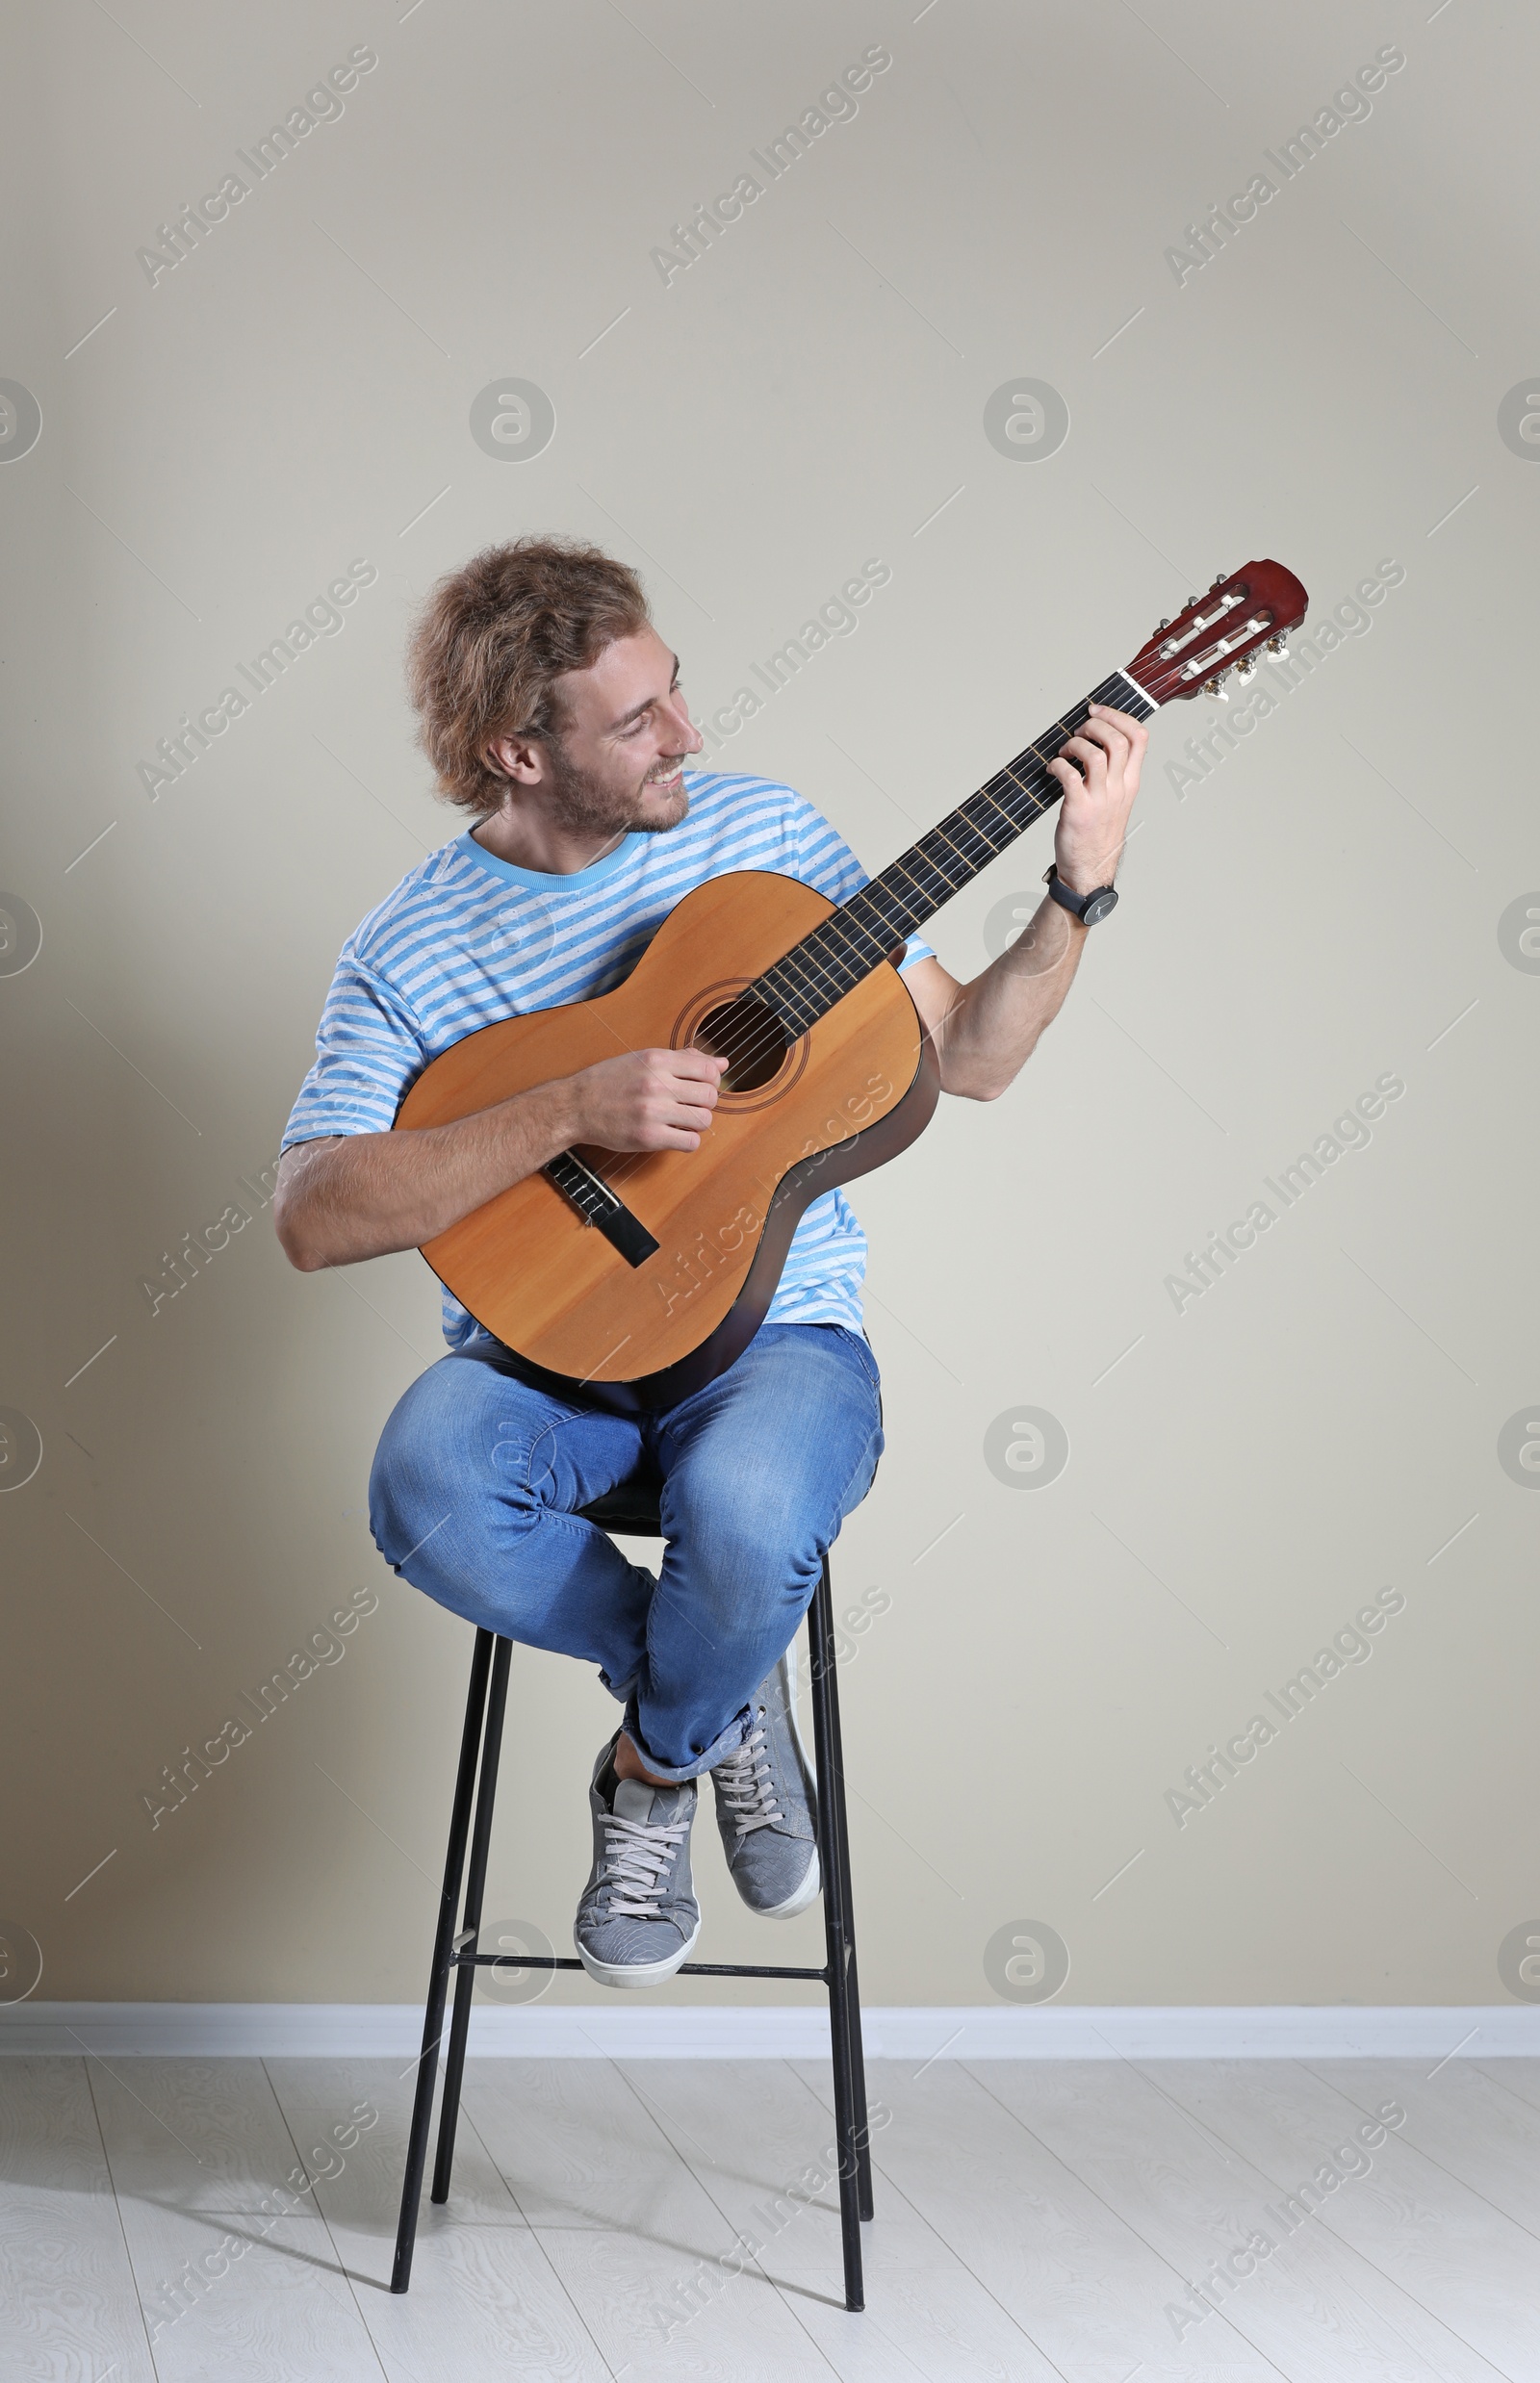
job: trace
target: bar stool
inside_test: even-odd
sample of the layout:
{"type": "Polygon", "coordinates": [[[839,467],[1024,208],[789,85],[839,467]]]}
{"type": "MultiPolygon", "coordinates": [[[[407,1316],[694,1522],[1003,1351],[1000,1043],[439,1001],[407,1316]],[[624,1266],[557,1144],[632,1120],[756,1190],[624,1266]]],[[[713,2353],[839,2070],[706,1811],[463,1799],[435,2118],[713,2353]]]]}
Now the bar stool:
{"type": "MultiPolygon", "coordinates": [[[[478,1943],[512,1642],[484,1628],[476,1630],[411,2122],[391,2291],[404,2293],[410,2278],[449,1975],[455,1974],[431,2197],[437,2205],[449,2198],[475,1968],[507,1960],[506,1954],[481,1952],[478,1943]],[[468,1838],[471,1860],[460,1904],[468,1838]]],[[[677,1975],[815,1980],[828,1987],[846,2307],[852,2312],[864,2308],[860,2222],[872,2218],[872,2187],[849,1858],[830,1570],[826,1554],[808,1615],[817,1792],[817,1845],[826,1928],[826,1958],[823,1967],[684,1961],[677,1975]]],[[[661,1538],[658,1479],[640,1473],[578,1512],[610,1533],[661,1538]]],[[[517,1967],[582,1971],[578,1958],[519,1954],[517,1967]]]]}

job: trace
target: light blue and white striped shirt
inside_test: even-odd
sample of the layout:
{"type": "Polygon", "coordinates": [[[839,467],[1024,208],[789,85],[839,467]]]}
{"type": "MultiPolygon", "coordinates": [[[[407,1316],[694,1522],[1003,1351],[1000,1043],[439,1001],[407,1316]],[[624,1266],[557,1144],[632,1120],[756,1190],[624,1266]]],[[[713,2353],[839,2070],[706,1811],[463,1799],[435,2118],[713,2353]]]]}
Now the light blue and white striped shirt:
{"type": "MultiPolygon", "coordinates": [[[[841,904],[868,882],[868,874],[830,824],[790,787],[756,777],[687,771],[690,811],[672,831],[629,833],[616,850],[578,872],[561,875],[524,870],[486,851],[467,832],[429,855],[363,922],[343,947],[318,1032],[318,1059],[304,1081],[283,1138],[284,1148],[320,1137],[390,1130],[403,1096],[427,1063],[468,1034],[511,1015],[598,996],[625,981],[669,911],[693,886],[735,869],[769,870],[797,878],[841,904]]],[[[812,1201],[796,1229],[767,1320],[840,1323],[860,1331],[866,1236],[836,1188],[812,1201]]],[[[443,1327],[450,1346],[460,1346],[480,1328],[446,1290],[443,1327]]],[[[933,948],[911,935],[901,967],[906,970],[933,948]]]]}

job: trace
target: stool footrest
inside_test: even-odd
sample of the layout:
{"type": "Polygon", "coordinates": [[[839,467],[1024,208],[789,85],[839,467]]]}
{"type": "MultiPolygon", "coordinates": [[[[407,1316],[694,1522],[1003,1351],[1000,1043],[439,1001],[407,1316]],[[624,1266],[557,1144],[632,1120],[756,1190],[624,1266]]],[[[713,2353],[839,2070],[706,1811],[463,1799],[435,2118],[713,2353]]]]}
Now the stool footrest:
{"type": "MultiPolygon", "coordinates": [[[[761,1977],[829,1983],[828,1967],[685,1962],[673,1974],[736,1977],[761,1977]]],[[[577,1958],[500,1953],[492,1954],[458,1951],[451,1956],[449,1966],[502,1965],[510,1971],[530,1968],[576,1971],[584,1970],[584,1964],[577,1958]]]]}

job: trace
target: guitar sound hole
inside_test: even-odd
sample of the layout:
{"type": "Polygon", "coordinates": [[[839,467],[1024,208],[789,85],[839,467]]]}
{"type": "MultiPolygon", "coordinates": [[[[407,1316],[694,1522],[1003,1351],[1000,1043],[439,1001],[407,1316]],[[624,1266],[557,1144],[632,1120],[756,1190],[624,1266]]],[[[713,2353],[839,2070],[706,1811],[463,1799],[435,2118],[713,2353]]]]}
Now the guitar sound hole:
{"type": "Polygon", "coordinates": [[[769,1082],[783,1066],[788,1047],[786,1035],[775,1016],[757,1001],[742,995],[707,1013],[692,1037],[696,1046],[712,1055],[727,1057],[732,1062],[722,1080],[722,1089],[731,1091],[753,1091],[769,1082]]]}

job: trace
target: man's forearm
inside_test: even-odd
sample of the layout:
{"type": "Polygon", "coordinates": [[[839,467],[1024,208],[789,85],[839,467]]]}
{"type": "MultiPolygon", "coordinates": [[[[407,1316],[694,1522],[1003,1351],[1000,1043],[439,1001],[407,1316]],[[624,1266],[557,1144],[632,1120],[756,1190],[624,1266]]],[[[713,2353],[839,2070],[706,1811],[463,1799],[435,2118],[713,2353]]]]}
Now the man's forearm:
{"type": "Polygon", "coordinates": [[[966,985],[946,1018],[939,1038],[942,1087],[948,1092],[977,1099],[994,1099],[1008,1088],[1061,1008],[1074,975],[1089,931],[1055,902],[1045,897],[1026,931],[986,971],[966,985]]]}
{"type": "Polygon", "coordinates": [[[576,1137],[572,1078],[533,1089],[450,1125],[411,1131],[358,1135],[296,1145],[281,1161],[274,1209],[275,1227],[286,1253],[300,1270],[312,1270],[420,1246],[507,1188],[535,1172],[576,1137]]]}

